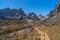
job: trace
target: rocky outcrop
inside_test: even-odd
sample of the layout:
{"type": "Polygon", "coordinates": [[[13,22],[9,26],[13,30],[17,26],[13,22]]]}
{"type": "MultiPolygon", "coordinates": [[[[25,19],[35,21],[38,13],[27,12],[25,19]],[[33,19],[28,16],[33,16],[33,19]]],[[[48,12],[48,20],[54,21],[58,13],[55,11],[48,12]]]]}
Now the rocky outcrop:
{"type": "Polygon", "coordinates": [[[48,20],[46,20],[46,24],[50,26],[60,26],[60,0],[59,2],[55,8],[48,14],[48,20]]]}
{"type": "Polygon", "coordinates": [[[48,15],[49,19],[50,18],[54,16],[59,15],[58,13],[60,12],[60,1],[59,1],[55,8],[53,10],[52,9],[48,15]]]}

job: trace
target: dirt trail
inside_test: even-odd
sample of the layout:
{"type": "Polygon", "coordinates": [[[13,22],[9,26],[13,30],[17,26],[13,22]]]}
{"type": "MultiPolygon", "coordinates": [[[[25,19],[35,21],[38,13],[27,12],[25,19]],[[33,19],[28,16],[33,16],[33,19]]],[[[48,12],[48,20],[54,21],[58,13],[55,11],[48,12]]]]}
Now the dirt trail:
{"type": "Polygon", "coordinates": [[[40,34],[41,34],[41,40],[50,40],[50,38],[49,38],[47,33],[45,32],[40,31],[38,28],[34,27],[35,30],[40,34]]]}

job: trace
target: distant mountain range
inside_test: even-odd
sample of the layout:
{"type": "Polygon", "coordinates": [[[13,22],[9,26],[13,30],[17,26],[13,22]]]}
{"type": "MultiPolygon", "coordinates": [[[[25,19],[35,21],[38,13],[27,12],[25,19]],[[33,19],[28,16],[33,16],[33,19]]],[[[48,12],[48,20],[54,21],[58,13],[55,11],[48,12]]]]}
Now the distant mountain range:
{"type": "Polygon", "coordinates": [[[6,8],[4,9],[0,9],[0,19],[3,20],[1,19],[6,20],[13,20],[20,19],[18,20],[27,19],[32,19],[33,20],[37,19],[40,20],[38,19],[43,18],[42,15],[38,16],[33,12],[29,13],[28,15],[24,12],[22,8],[18,9],[14,9],[6,8]]]}
{"type": "Polygon", "coordinates": [[[6,9],[0,9],[0,20],[21,20],[25,19],[38,20],[42,20],[49,19],[55,16],[60,15],[59,11],[60,13],[60,1],[57,6],[52,10],[51,10],[49,14],[45,16],[42,16],[41,13],[38,17],[36,14],[37,13],[32,12],[27,14],[27,13],[24,12],[22,8],[16,9],[4,8],[6,9]]]}

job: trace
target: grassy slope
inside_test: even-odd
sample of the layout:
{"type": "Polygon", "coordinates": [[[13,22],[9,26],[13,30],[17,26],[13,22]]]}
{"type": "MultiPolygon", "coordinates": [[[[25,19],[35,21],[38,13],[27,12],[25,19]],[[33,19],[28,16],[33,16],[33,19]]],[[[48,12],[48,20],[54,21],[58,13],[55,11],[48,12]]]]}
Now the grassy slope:
{"type": "MultiPolygon", "coordinates": [[[[42,31],[47,33],[51,40],[60,40],[58,38],[60,36],[60,31],[59,30],[60,30],[60,27],[59,26],[46,26],[46,25],[42,25],[39,23],[39,21],[33,21],[29,23],[29,21],[22,21],[20,20],[20,21],[19,20],[14,20],[9,22],[9,23],[12,22],[12,24],[6,26],[7,25],[1,26],[1,27],[7,27],[2,29],[0,28],[0,33],[1,35],[0,35],[1,38],[0,39],[5,38],[5,35],[7,35],[8,33],[13,33],[14,32],[20,31],[23,30],[23,29],[32,27],[33,28],[35,27],[38,28],[38,30],[42,31]],[[20,24],[18,25],[18,24],[20,24]]],[[[12,34],[13,38],[18,38],[19,39],[19,38],[22,39],[22,38],[19,37],[24,37],[22,36],[23,34],[26,35],[26,33],[25,32],[19,33],[19,34],[16,34],[14,36],[12,34]],[[18,36],[16,37],[16,35],[18,36]],[[21,35],[20,34],[21,34],[21,35]],[[19,35],[20,35],[20,36],[19,35]]],[[[29,33],[27,33],[27,35],[32,35],[33,33],[35,33],[39,35],[38,32],[36,33],[36,32],[34,32],[34,30],[30,31],[29,33]],[[33,31],[33,32],[32,31],[33,31]]],[[[5,22],[7,22],[7,21],[2,21],[0,20],[1,23],[0,24],[6,24],[5,22]]],[[[32,39],[29,36],[30,40],[32,39]]],[[[11,40],[11,38],[9,38],[11,40]]],[[[7,39],[8,40],[8,39],[7,39]]],[[[13,40],[14,40],[14,39],[13,40]]]]}

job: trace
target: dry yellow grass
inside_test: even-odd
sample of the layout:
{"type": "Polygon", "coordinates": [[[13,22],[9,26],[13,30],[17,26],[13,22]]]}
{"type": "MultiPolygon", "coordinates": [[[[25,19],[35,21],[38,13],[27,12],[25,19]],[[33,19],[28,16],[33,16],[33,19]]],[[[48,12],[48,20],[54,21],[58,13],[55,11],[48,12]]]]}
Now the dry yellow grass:
{"type": "MultiPolygon", "coordinates": [[[[60,28],[60,27],[54,26],[48,26],[40,24],[37,20],[37,22],[35,21],[29,21],[31,22],[27,21],[15,20],[11,21],[8,23],[15,22],[8,26],[4,25],[6,26],[1,26],[0,31],[0,39],[3,40],[36,40],[34,39],[39,40],[44,40],[46,37],[46,40],[60,40],[60,30],[59,32],[60,28]],[[41,37],[41,35],[42,35],[42,36],[41,37]],[[43,37],[43,35],[44,35],[44,36],[43,37]],[[45,35],[46,35],[46,36],[45,37],[45,35]]],[[[9,22],[7,21],[1,21],[0,19],[1,23],[0,24],[4,23],[5,22],[9,22]]]]}

